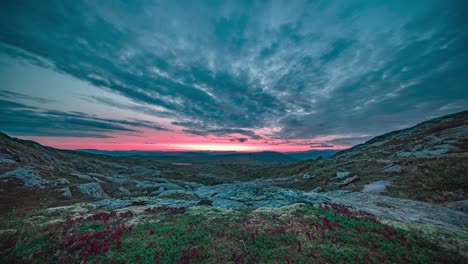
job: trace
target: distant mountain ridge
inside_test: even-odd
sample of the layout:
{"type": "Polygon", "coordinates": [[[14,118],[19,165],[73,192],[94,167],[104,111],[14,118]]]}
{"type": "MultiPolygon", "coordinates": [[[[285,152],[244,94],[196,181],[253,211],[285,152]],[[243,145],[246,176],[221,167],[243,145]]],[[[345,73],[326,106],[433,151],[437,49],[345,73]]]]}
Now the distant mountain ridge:
{"type": "Polygon", "coordinates": [[[228,161],[244,161],[265,162],[282,163],[300,161],[311,159],[324,158],[328,158],[338,151],[334,150],[313,150],[297,152],[286,152],[284,153],[272,151],[252,152],[219,151],[193,151],[189,152],[159,151],[142,151],[134,150],[128,151],[87,149],[78,149],[76,151],[115,157],[124,157],[143,158],[167,161],[170,162],[186,162],[203,163],[217,161],[228,161]]]}

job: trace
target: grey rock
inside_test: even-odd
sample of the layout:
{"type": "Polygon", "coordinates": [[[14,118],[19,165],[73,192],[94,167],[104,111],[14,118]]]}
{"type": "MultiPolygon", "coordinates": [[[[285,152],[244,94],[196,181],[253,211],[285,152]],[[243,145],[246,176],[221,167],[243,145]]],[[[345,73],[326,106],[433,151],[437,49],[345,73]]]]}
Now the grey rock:
{"type": "Polygon", "coordinates": [[[159,188],[159,189],[155,191],[150,193],[150,195],[155,196],[157,196],[164,192],[166,190],[162,187],[159,188]]]}
{"type": "Polygon", "coordinates": [[[147,182],[135,181],[136,183],[135,187],[138,188],[145,189],[156,188],[157,186],[157,184],[155,183],[147,182]]]}
{"type": "Polygon", "coordinates": [[[60,191],[62,196],[70,198],[72,197],[72,195],[71,191],[69,187],[64,187],[66,188],[62,188],[58,190],[60,191]]]}
{"type": "Polygon", "coordinates": [[[91,182],[93,183],[87,183],[78,185],[77,187],[80,192],[86,195],[93,196],[91,197],[98,198],[107,198],[108,196],[104,191],[99,183],[91,182]]]}
{"type": "Polygon", "coordinates": [[[390,164],[384,167],[384,172],[389,173],[399,173],[397,174],[401,173],[401,166],[396,164],[390,164]]]}
{"type": "Polygon", "coordinates": [[[134,203],[130,200],[120,199],[116,199],[112,198],[110,199],[106,199],[96,202],[93,203],[94,206],[98,208],[103,208],[115,209],[128,207],[132,205],[134,203]]]}
{"type": "Polygon", "coordinates": [[[360,177],[356,175],[355,176],[345,179],[340,185],[340,186],[344,186],[357,181],[360,180],[360,177]]]}
{"type": "Polygon", "coordinates": [[[59,178],[58,180],[57,178],[57,183],[61,185],[66,185],[70,184],[70,181],[68,179],[64,178],[59,178]]]}
{"type": "Polygon", "coordinates": [[[339,179],[344,179],[351,176],[351,172],[347,171],[340,171],[336,172],[336,178],[339,179]]]}
{"type": "Polygon", "coordinates": [[[306,180],[312,179],[316,176],[309,173],[311,172],[307,172],[303,175],[303,179],[306,180]]]}
{"type": "Polygon", "coordinates": [[[381,193],[385,191],[386,191],[387,187],[391,185],[391,182],[389,181],[383,180],[379,180],[366,185],[364,187],[362,191],[362,192],[367,193],[381,193]]]}
{"type": "Polygon", "coordinates": [[[129,191],[129,190],[122,186],[121,185],[118,189],[119,191],[123,193],[128,195],[132,193],[129,191]]]}
{"type": "Polygon", "coordinates": [[[105,183],[105,182],[96,177],[92,177],[93,180],[99,183],[105,183]]]}
{"type": "Polygon", "coordinates": [[[328,198],[333,202],[348,205],[368,212],[380,217],[405,222],[412,222],[426,224],[432,224],[459,230],[466,230],[465,224],[468,220],[468,214],[460,211],[456,211],[443,206],[422,202],[373,194],[359,192],[334,191],[321,194],[328,198]]]}
{"type": "Polygon", "coordinates": [[[45,188],[45,186],[49,185],[53,182],[51,180],[45,179],[43,178],[33,170],[29,168],[19,167],[15,169],[15,170],[7,172],[0,176],[0,178],[7,178],[11,177],[16,178],[22,181],[26,187],[33,188],[31,187],[40,188],[45,188]]]}
{"type": "Polygon", "coordinates": [[[323,188],[319,186],[319,187],[314,188],[311,192],[315,192],[318,193],[323,191],[323,188]]]}
{"type": "Polygon", "coordinates": [[[193,193],[202,199],[213,199],[213,206],[217,206],[230,209],[240,207],[251,207],[255,208],[262,207],[275,207],[299,203],[317,203],[329,201],[328,199],[316,193],[309,193],[265,185],[260,185],[250,182],[245,183],[226,184],[200,187],[194,190],[193,193]]]}
{"type": "Polygon", "coordinates": [[[71,175],[81,179],[87,180],[91,180],[89,181],[93,180],[90,176],[86,174],[76,173],[72,173],[71,175]]]}
{"type": "Polygon", "coordinates": [[[217,198],[212,200],[212,206],[226,209],[230,209],[235,210],[248,208],[248,204],[247,206],[245,203],[233,200],[221,198],[217,198]]]}
{"type": "Polygon", "coordinates": [[[154,186],[161,188],[164,188],[164,190],[184,190],[184,188],[176,184],[172,183],[159,183],[154,186]]]}
{"type": "Polygon", "coordinates": [[[157,195],[160,196],[168,196],[178,194],[189,194],[192,192],[188,192],[184,190],[163,190],[162,192],[157,195]]]}

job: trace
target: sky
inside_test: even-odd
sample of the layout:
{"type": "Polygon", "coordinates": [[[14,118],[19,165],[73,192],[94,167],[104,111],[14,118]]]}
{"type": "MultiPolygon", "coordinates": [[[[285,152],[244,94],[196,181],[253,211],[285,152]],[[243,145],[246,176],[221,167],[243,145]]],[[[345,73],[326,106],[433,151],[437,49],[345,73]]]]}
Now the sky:
{"type": "Polygon", "coordinates": [[[0,131],[12,136],[36,141],[46,145],[65,149],[170,150],[301,151],[315,149],[344,149],[360,143],[380,134],[414,125],[427,119],[468,109],[468,35],[467,2],[462,0],[273,1],[122,1],[114,0],[92,1],[4,0],[0,5],[0,131]]]}

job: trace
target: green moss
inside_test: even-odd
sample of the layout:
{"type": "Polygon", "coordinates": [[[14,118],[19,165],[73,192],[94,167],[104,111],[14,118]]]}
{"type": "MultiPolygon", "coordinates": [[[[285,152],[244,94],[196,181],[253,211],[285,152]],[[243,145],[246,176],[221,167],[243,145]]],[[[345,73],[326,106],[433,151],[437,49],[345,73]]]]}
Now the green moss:
{"type": "MultiPolygon", "coordinates": [[[[105,263],[119,261],[130,263],[257,263],[325,263],[329,262],[338,263],[428,263],[436,261],[440,257],[448,259],[452,263],[462,263],[465,259],[450,250],[443,251],[435,244],[419,236],[409,229],[393,228],[378,221],[372,216],[360,213],[350,208],[333,205],[305,205],[271,209],[230,211],[204,206],[193,207],[185,211],[181,210],[165,209],[149,211],[127,218],[116,214],[108,220],[100,220],[68,222],[30,234],[28,240],[16,247],[14,255],[22,261],[35,262],[56,262],[60,257],[65,258],[71,263],[85,260],[91,263],[105,263]],[[131,231],[122,233],[121,242],[111,241],[110,247],[98,254],[85,251],[79,248],[60,247],[62,241],[75,232],[94,234],[122,224],[127,226],[131,223],[137,223],[131,231]],[[48,253],[47,248],[53,248],[54,254],[48,253]]],[[[99,244],[107,241],[98,240],[99,244]]]]}

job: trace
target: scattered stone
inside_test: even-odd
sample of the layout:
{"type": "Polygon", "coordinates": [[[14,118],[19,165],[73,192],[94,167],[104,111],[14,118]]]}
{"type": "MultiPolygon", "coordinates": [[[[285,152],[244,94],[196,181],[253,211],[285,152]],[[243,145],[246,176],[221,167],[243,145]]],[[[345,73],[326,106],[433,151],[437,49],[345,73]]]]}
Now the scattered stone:
{"type": "Polygon", "coordinates": [[[365,185],[362,191],[362,192],[367,193],[373,193],[377,194],[386,191],[387,187],[391,185],[391,182],[389,181],[384,180],[380,180],[369,184],[365,185]]]}
{"type": "Polygon", "coordinates": [[[91,197],[98,198],[107,198],[108,196],[104,191],[99,183],[91,182],[93,183],[87,183],[78,185],[77,187],[80,192],[86,195],[93,196],[91,197]]]}
{"type": "Polygon", "coordinates": [[[62,185],[66,185],[70,184],[70,181],[68,179],[64,178],[60,178],[58,179],[57,180],[58,184],[62,185]]]}
{"type": "Polygon", "coordinates": [[[313,192],[318,193],[323,191],[323,188],[319,186],[319,187],[314,188],[311,192],[313,192]]]}
{"type": "Polygon", "coordinates": [[[66,188],[62,188],[58,190],[60,191],[62,196],[69,198],[73,197],[72,196],[72,195],[71,191],[69,187],[64,187],[66,188]]]}
{"type": "Polygon", "coordinates": [[[337,172],[336,173],[336,178],[339,179],[343,179],[347,178],[351,176],[351,172],[347,171],[339,171],[337,172]]]}
{"type": "Polygon", "coordinates": [[[145,182],[136,181],[136,188],[146,189],[153,188],[157,187],[157,184],[153,183],[145,182]]]}
{"type": "Polygon", "coordinates": [[[156,185],[156,187],[163,188],[165,189],[163,190],[184,190],[184,188],[176,184],[172,183],[160,183],[156,185]]]}
{"type": "Polygon", "coordinates": [[[3,229],[5,230],[0,230],[0,238],[5,238],[16,234],[17,233],[17,229],[3,229]]]}
{"type": "Polygon", "coordinates": [[[214,199],[212,203],[212,206],[227,209],[236,210],[248,208],[248,204],[247,206],[245,203],[233,200],[221,198],[216,198],[218,199],[214,199]]]}
{"type": "Polygon", "coordinates": [[[390,164],[384,167],[384,172],[389,173],[399,173],[397,174],[401,173],[401,166],[396,164],[390,164]]]}
{"type": "Polygon", "coordinates": [[[315,175],[311,175],[310,172],[306,172],[303,176],[303,179],[306,180],[312,179],[316,176],[315,175]]]}
{"type": "Polygon", "coordinates": [[[96,177],[92,177],[93,180],[99,183],[105,183],[105,182],[96,177]]]}
{"type": "Polygon", "coordinates": [[[169,196],[179,194],[185,194],[190,193],[184,190],[168,190],[166,191],[161,192],[158,196],[169,196]]]}
{"type": "Polygon", "coordinates": [[[88,175],[79,173],[71,173],[71,175],[77,177],[81,179],[88,180],[90,180],[91,182],[92,178],[88,175]]]}
{"type": "Polygon", "coordinates": [[[129,200],[117,199],[112,198],[110,199],[106,199],[96,202],[93,203],[94,206],[98,208],[102,208],[103,207],[111,209],[115,209],[127,207],[133,205],[133,202],[129,200]]]}
{"type": "Polygon", "coordinates": [[[357,181],[360,180],[360,177],[356,175],[350,178],[347,178],[344,182],[340,184],[340,186],[344,186],[357,181]]]}
{"type": "Polygon", "coordinates": [[[166,190],[162,187],[160,187],[157,191],[151,192],[150,195],[155,196],[157,196],[164,192],[166,190]]]}
{"type": "Polygon", "coordinates": [[[119,191],[123,193],[128,195],[132,193],[129,191],[129,190],[122,186],[121,185],[118,189],[119,191]]]}

